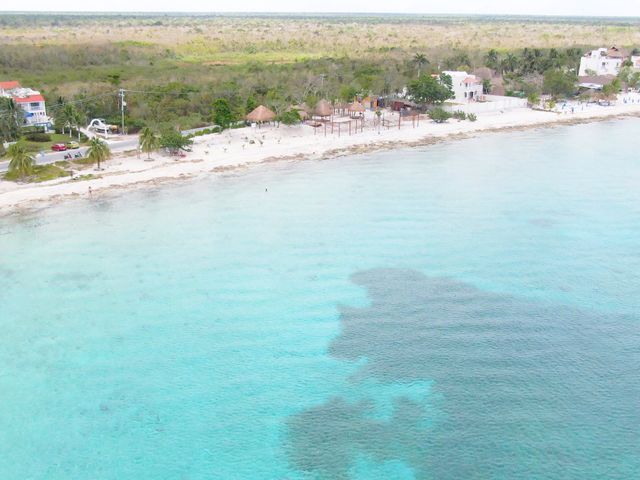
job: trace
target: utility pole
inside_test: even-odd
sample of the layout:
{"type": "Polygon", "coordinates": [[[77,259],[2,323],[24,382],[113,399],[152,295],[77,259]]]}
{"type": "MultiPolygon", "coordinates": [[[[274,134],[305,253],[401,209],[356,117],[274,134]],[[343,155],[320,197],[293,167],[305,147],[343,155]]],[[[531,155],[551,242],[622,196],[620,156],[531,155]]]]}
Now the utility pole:
{"type": "Polygon", "coordinates": [[[125,100],[125,90],[120,88],[119,92],[121,107],[121,134],[124,135],[125,133],[125,118],[124,120],[126,103],[125,100]]]}

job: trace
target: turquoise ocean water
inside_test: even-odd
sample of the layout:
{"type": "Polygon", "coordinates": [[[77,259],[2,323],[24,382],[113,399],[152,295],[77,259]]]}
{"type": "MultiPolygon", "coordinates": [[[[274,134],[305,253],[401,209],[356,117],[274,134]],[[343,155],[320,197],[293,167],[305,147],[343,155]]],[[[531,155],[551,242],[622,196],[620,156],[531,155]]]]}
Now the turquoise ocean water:
{"type": "Polygon", "coordinates": [[[504,133],[417,149],[261,168],[243,173],[97,199],[68,201],[42,212],[0,220],[0,480],[137,479],[640,479],[640,158],[638,150],[639,119],[551,129],[504,133]]]}

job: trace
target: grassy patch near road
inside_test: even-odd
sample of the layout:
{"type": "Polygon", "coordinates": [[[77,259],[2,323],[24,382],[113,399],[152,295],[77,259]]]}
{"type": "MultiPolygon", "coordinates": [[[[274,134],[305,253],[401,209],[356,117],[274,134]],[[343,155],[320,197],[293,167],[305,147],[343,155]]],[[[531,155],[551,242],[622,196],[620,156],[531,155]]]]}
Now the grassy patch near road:
{"type": "Polygon", "coordinates": [[[50,134],[51,140],[47,142],[38,142],[30,141],[25,139],[25,144],[29,152],[38,153],[41,151],[45,151],[47,153],[52,151],[51,149],[52,145],[59,143],[65,143],[72,141],[77,141],[77,136],[76,138],[72,138],[67,135],[57,134],[50,134]]]}
{"type": "Polygon", "coordinates": [[[53,164],[47,165],[39,165],[35,166],[32,175],[21,180],[16,174],[8,172],[4,176],[4,180],[15,181],[21,181],[27,183],[39,183],[65,177],[71,176],[71,172],[53,164]]]}

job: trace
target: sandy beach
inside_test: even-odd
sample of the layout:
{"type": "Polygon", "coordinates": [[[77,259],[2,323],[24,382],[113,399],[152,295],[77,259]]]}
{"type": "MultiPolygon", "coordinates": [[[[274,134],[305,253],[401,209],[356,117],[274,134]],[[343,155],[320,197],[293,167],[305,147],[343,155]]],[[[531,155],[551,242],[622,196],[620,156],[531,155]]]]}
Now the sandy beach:
{"type": "Polygon", "coordinates": [[[82,175],[93,174],[95,178],[84,180],[61,179],[35,184],[22,184],[1,180],[0,185],[0,215],[36,208],[40,208],[67,198],[84,197],[94,196],[118,189],[139,187],[207,175],[214,175],[274,162],[312,160],[317,160],[384,149],[424,146],[437,142],[497,131],[582,123],[634,116],[640,116],[640,95],[626,96],[635,101],[623,102],[623,95],[615,105],[607,106],[592,105],[574,108],[574,113],[569,106],[559,112],[540,111],[523,108],[504,112],[479,115],[476,122],[451,120],[443,124],[435,124],[424,115],[417,126],[411,121],[403,121],[399,130],[397,119],[387,114],[387,119],[396,126],[389,128],[375,127],[373,112],[367,112],[363,131],[349,133],[347,124],[343,124],[338,135],[337,126],[332,134],[328,126],[326,134],[324,127],[314,128],[308,125],[247,127],[194,138],[193,151],[178,159],[159,152],[152,154],[152,161],[148,161],[145,154],[139,157],[133,152],[116,155],[104,165],[104,170],[96,173],[92,165],[76,172],[82,175]]]}

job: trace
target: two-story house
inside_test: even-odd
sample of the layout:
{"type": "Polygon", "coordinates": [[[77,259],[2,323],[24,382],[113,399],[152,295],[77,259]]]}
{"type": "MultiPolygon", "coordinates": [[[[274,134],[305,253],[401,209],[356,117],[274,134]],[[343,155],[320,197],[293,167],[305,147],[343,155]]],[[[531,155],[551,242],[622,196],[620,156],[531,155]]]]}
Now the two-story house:
{"type": "Polygon", "coordinates": [[[619,73],[623,63],[628,56],[624,51],[616,47],[609,48],[601,48],[588,52],[581,57],[580,66],[578,75],[581,77],[586,76],[604,76],[606,75],[615,76],[619,73]]]}
{"type": "Polygon", "coordinates": [[[454,93],[454,97],[452,100],[457,103],[467,103],[480,100],[483,94],[483,83],[481,78],[463,71],[445,71],[441,73],[451,76],[452,82],[452,89],[454,93]]]}
{"type": "Polygon", "coordinates": [[[18,81],[9,81],[5,82],[0,82],[0,96],[12,98],[17,105],[23,110],[26,125],[45,125],[50,122],[46,112],[46,106],[44,97],[38,91],[28,88],[21,87],[18,81]]]}

